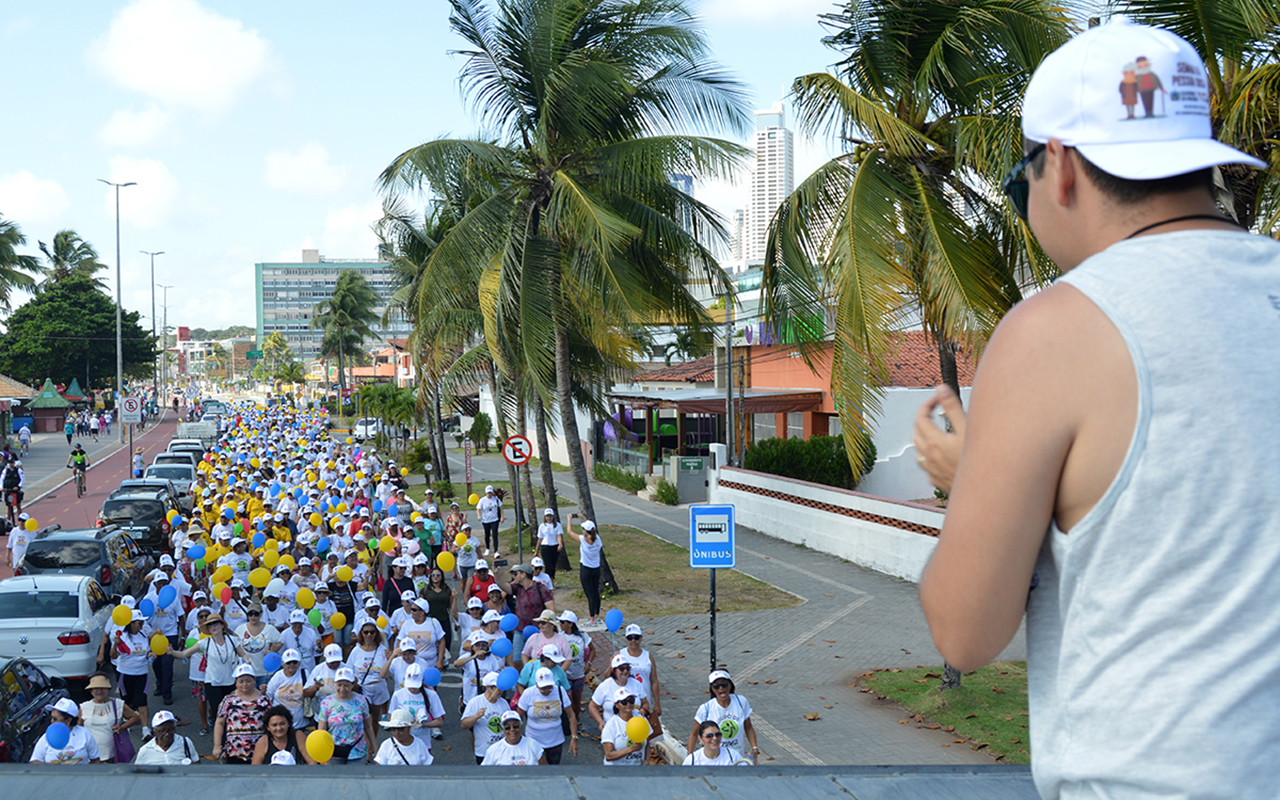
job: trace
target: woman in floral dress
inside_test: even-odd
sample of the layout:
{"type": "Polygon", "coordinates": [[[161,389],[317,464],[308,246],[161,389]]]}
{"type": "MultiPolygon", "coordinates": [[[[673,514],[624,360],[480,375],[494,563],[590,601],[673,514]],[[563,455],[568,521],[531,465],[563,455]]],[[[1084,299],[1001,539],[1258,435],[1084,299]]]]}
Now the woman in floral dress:
{"type": "Polygon", "coordinates": [[[224,698],[219,708],[214,731],[214,758],[221,758],[225,764],[251,764],[256,743],[262,734],[265,715],[272,705],[267,697],[259,691],[252,666],[248,664],[240,664],[234,671],[236,690],[224,698]]]}
{"type": "Polygon", "coordinates": [[[374,750],[370,745],[377,740],[368,703],[363,696],[354,692],[355,672],[348,667],[341,667],[336,674],[336,693],[323,700],[316,721],[319,729],[329,731],[334,741],[335,751],[330,763],[338,764],[371,762],[374,750]]]}

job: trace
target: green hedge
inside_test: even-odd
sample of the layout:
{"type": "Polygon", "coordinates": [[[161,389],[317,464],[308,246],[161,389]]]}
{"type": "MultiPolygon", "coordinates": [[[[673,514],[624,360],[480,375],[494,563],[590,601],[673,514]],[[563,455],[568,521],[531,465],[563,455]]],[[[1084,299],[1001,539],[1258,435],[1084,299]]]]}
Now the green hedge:
{"type": "Polygon", "coordinates": [[[644,489],[647,484],[646,478],[638,473],[610,464],[602,462],[597,462],[593,471],[593,476],[598,480],[634,494],[644,489]]]}
{"type": "MultiPolygon", "coordinates": [[[[855,479],[842,436],[814,436],[807,440],[774,438],[758,441],[747,450],[744,467],[750,470],[847,489],[855,488],[859,479],[855,479]]],[[[864,477],[873,468],[876,456],[874,444],[867,441],[868,453],[861,473],[864,477]]]]}

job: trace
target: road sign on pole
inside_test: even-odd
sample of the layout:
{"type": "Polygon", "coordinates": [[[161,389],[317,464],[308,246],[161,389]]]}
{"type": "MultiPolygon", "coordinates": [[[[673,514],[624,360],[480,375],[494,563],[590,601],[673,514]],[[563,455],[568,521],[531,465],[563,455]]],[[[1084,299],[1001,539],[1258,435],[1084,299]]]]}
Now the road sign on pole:
{"type": "Polygon", "coordinates": [[[245,359],[257,360],[264,358],[264,354],[262,350],[250,350],[245,353],[245,359]]]}
{"type": "Polygon", "coordinates": [[[124,397],[121,402],[121,422],[128,424],[140,424],[142,420],[142,402],[141,397],[124,397]]]}
{"type": "Polygon", "coordinates": [[[506,461],[514,466],[522,466],[530,461],[532,453],[532,446],[529,440],[523,436],[516,435],[507,438],[503,444],[503,454],[506,461]]]}
{"type": "Polygon", "coordinates": [[[735,507],[731,504],[721,505],[690,505],[690,568],[707,568],[710,574],[709,595],[710,670],[717,669],[717,643],[716,620],[717,613],[716,572],[717,568],[733,568],[736,564],[735,507]]]}

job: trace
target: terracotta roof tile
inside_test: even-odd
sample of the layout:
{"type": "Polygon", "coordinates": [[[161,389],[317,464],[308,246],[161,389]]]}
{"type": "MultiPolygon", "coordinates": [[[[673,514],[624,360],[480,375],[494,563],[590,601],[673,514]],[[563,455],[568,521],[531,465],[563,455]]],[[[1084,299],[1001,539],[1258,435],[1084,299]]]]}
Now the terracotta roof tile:
{"type": "MultiPolygon", "coordinates": [[[[894,387],[932,387],[941,383],[941,372],[937,348],[927,333],[921,330],[905,331],[899,338],[899,344],[890,350],[888,361],[890,373],[887,385],[894,387]]],[[[957,352],[957,371],[959,386],[971,386],[975,367],[965,353],[957,352]]]]}
{"type": "Polygon", "coordinates": [[[20,399],[29,399],[35,397],[36,391],[30,387],[15,380],[7,376],[0,374],[0,396],[9,398],[20,399]]]}
{"type": "Polygon", "coordinates": [[[680,364],[675,364],[635,376],[631,381],[636,383],[664,381],[671,382],[681,381],[694,383],[709,382],[714,380],[715,355],[711,355],[680,364]]]}

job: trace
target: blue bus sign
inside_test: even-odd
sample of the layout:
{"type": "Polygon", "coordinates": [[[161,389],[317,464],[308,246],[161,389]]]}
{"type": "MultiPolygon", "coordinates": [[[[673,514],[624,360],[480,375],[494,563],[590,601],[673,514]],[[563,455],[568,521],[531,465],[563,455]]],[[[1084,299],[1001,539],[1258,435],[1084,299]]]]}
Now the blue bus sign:
{"type": "Polygon", "coordinates": [[[734,505],[690,505],[690,568],[734,568],[736,564],[736,546],[734,505]]]}

